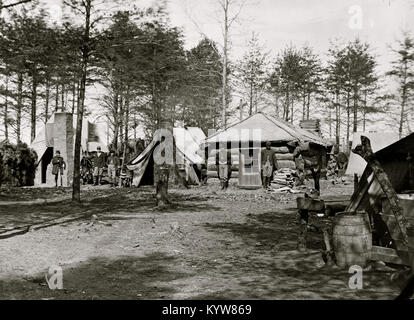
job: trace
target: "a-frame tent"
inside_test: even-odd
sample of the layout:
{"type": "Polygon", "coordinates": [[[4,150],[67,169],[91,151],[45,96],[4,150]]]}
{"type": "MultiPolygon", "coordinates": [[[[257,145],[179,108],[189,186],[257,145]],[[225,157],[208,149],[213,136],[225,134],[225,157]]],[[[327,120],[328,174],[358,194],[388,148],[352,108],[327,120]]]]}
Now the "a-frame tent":
{"type": "MultiPolygon", "coordinates": [[[[352,147],[353,150],[357,145],[361,143],[361,135],[368,137],[370,139],[372,150],[375,152],[385,148],[398,140],[398,134],[389,132],[356,132],[353,134],[352,147]]],[[[346,171],[345,175],[352,175],[356,174],[360,177],[363,173],[365,169],[367,164],[365,160],[360,156],[352,152],[350,154],[346,171]]]]}
{"type": "MultiPolygon", "coordinates": [[[[35,138],[29,146],[35,151],[38,156],[38,162],[40,162],[45,154],[48,148],[53,148],[55,138],[58,133],[59,129],[55,127],[55,113],[53,113],[45,124],[41,126],[35,138]]],[[[81,140],[81,147],[82,151],[96,151],[96,147],[100,146],[103,152],[108,152],[108,150],[105,139],[105,133],[102,127],[89,121],[85,118],[83,122],[81,140]]],[[[76,117],[73,117],[73,133],[75,132],[76,124],[76,117]]],[[[73,135],[73,139],[75,139],[75,135],[73,135]]]]}
{"type": "MultiPolygon", "coordinates": [[[[351,199],[346,211],[364,211],[368,213],[374,226],[375,234],[374,239],[379,242],[380,247],[387,247],[380,250],[383,259],[387,259],[393,256],[406,262],[408,248],[402,242],[401,232],[398,227],[396,220],[390,208],[390,204],[371,168],[367,166],[351,199]],[[390,251],[395,250],[394,255],[390,251]]],[[[414,221],[414,133],[380,150],[375,153],[376,158],[385,172],[393,188],[396,192],[399,198],[400,204],[403,208],[406,217],[412,224],[414,221]]],[[[391,261],[382,260],[386,262],[391,261]]]]}
{"type": "MultiPolygon", "coordinates": [[[[201,154],[198,141],[204,140],[205,136],[203,132],[197,128],[192,128],[191,130],[183,128],[174,128],[173,133],[176,149],[176,159],[178,163],[183,163],[182,168],[185,173],[185,178],[188,183],[199,184],[199,176],[197,175],[195,166],[203,164],[204,160],[201,154]]],[[[157,133],[153,138],[153,139],[140,155],[139,155],[128,163],[127,168],[133,172],[132,185],[137,187],[145,185],[154,185],[154,174],[153,170],[154,164],[154,160],[153,156],[155,148],[160,144],[161,138],[157,133]]]]}
{"type": "MultiPolygon", "coordinates": [[[[63,185],[68,186],[71,184],[73,175],[73,163],[75,139],[76,117],[70,113],[64,112],[58,112],[51,115],[47,123],[42,125],[38,133],[30,146],[36,153],[38,158],[35,176],[35,186],[50,186],[54,185],[54,178],[52,174],[52,166],[51,161],[56,150],[59,150],[66,163],[66,169],[63,176],[63,185]]],[[[96,151],[97,146],[101,147],[102,151],[107,152],[107,148],[104,129],[98,125],[90,122],[84,118],[83,123],[81,139],[81,147],[82,151],[96,151]]]]}

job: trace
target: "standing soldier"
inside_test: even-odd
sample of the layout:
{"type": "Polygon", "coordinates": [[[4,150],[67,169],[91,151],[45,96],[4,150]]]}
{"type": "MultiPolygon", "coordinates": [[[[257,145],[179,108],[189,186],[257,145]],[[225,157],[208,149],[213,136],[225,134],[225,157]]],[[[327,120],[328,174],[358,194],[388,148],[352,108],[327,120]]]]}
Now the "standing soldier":
{"type": "Polygon", "coordinates": [[[52,170],[52,174],[55,175],[55,186],[58,187],[58,177],[60,174],[60,178],[61,186],[63,185],[62,180],[63,171],[66,169],[66,164],[63,158],[62,156],[61,158],[60,152],[61,151],[57,150],[54,157],[52,159],[52,166],[53,164],[52,170]]]}
{"type": "Polygon", "coordinates": [[[305,173],[307,169],[311,171],[314,182],[314,188],[319,194],[320,190],[320,181],[321,171],[323,166],[324,160],[323,158],[326,157],[326,149],[323,147],[317,145],[310,142],[303,142],[296,141],[288,144],[296,147],[293,153],[294,158],[297,159],[300,155],[302,158],[304,163],[304,167],[305,173]]]}
{"type": "Polygon", "coordinates": [[[107,159],[108,172],[108,176],[110,180],[111,186],[115,186],[114,185],[116,182],[116,172],[120,164],[119,158],[116,156],[113,150],[111,150],[110,155],[107,159]]]}
{"type": "Polygon", "coordinates": [[[105,155],[102,151],[101,153],[101,148],[99,145],[97,148],[97,152],[94,158],[93,159],[94,173],[93,171],[94,181],[95,179],[94,185],[100,185],[104,167],[105,167],[105,155]]]}
{"type": "Polygon", "coordinates": [[[85,151],[81,160],[81,176],[84,184],[88,183],[88,182],[90,179],[90,174],[93,167],[92,162],[89,156],[87,151],[85,151]]]}
{"type": "Polygon", "coordinates": [[[221,189],[223,190],[227,190],[231,176],[232,166],[232,158],[230,150],[219,149],[216,155],[216,160],[217,170],[218,176],[220,180],[221,189]]]}
{"type": "Polygon", "coordinates": [[[264,189],[268,189],[272,180],[274,170],[278,169],[277,168],[277,162],[276,158],[275,151],[271,149],[271,142],[267,140],[266,144],[266,148],[261,151],[261,163],[263,182],[263,187],[264,189]]]}

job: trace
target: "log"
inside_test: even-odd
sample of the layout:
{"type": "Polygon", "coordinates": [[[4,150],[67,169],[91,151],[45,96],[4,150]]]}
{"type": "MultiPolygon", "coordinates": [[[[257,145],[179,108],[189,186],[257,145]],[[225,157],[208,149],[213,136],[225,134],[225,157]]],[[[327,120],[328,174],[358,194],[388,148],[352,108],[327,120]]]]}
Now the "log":
{"type": "Polygon", "coordinates": [[[397,194],[392,185],[387,175],[383,169],[380,163],[376,158],[375,154],[372,150],[370,140],[365,136],[361,136],[361,144],[356,146],[352,151],[352,152],[361,156],[365,160],[372,170],[384,193],[387,197],[390,203],[391,208],[393,212],[403,236],[403,241],[408,245],[407,227],[408,223],[403,213],[403,208],[400,206],[399,201],[397,194]]]}
{"type": "Polygon", "coordinates": [[[294,161],[286,160],[277,160],[277,164],[279,169],[282,168],[286,168],[296,170],[296,165],[294,161]]]}
{"type": "Polygon", "coordinates": [[[294,161],[294,159],[293,154],[289,153],[275,153],[276,159],[279,160],[287,160],[294,161]]]}

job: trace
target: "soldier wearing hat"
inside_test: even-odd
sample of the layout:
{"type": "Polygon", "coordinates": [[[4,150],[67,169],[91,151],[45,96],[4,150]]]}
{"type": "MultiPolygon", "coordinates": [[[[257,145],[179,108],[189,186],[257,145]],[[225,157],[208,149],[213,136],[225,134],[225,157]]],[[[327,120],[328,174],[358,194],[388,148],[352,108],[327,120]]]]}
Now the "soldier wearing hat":
{"type": "Polygon", "coordinates": [[[97,148],[97,152],[94,158],[93,159],[93,163],[94,169],[93,173],[94,179],[94,185],[100,185],[104,167],[105,167],[105,154],[101,151],[101,147],[99,145],[97,148]]]}
{"type": "Polygon", "coordinates": [[[271,142],[267,140],[266,144],[266,148],[261,151],[261,163],[263,188],[268,189],[272,180],[274,170],[278,169],[277,168],[277,162],[276,158],[275,151],[271,149],[271,142]]]}
{"type": "Polygon", "coordinates": [[[52,170],[52,174],[55,175],[55,184],[57,188],[58,186],[58,178],[60,174],[60,183],[62,187],[62,177],[63,173],[66,168],[66,164],[63,158],[60,154],[60,152],[61,151],[57,150],[54,157],[52,159],[52,166],[53,164],[52,170]]]}

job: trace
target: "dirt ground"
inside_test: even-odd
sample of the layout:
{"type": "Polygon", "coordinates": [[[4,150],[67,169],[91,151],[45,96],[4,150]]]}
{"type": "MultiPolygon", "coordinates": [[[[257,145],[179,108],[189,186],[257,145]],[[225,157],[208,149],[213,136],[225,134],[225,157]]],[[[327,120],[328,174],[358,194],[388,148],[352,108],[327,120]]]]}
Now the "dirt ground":
{"type": "MultiPolygon", "coordinates": [[[[349,290],[348,282],[351,274],[336,267],[325,267],[320,250],[324,249],[322,233],[313,232],[309,234],[308,251],[304,253],[297,251],[296,194],[273,194],[258,190],[254,191],[240,190],[233,186],[225,193],[218,191],[218,184],[213,182],[204,187],[194,187],[188,190],[179,188],[170,190],[173,206],[162,212],[155,210],[154,189],[148,187],[124,189],[101,187],[85,187],[82,191],[83,202],[79,206],[70,203],[70,189],[18,189],[0,190],[0,235],[6,231],[24,227],[32,223],[80,213],[87,218],[29,232],[0,240],[0,299],[393,299],[398,293],[398,288],[389,281],[392,270],[388,268],[372,268],[363,274],[363,290],[349,290]],[[63,271],[63,290],[50,290],[45,279],[45,274],[51,265],[60,265],[63,271]]],[[[340,195],[352,193],[352,185],[342,186],[323,181],[321,194],[340,195]]],[[[314,217],[311,222],[317,225],[330,222],[314,217]]]]}

